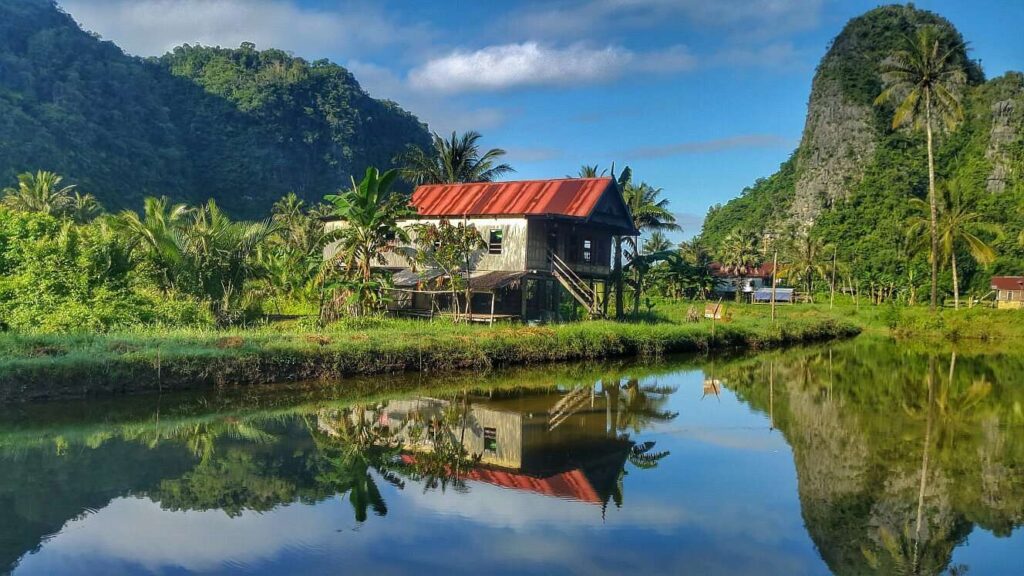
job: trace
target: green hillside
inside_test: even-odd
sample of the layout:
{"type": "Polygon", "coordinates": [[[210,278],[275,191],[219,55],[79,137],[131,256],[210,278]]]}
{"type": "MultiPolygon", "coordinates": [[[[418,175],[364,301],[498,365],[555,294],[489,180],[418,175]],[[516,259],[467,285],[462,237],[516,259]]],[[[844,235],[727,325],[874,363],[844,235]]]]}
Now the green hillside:
{"type": "Polygon", "coordinates": [[[144,196],[166,195],[194,203],[213,197],[230,212],[245,217],[266,215],[272,202],[292,189],[307,200],[317,200],[348,182],[350,174],[361,174],[369,164],[384,168],[409,144],[430,145],[426,126],[394,103],[371,98],[346,69],[321,59],[311,63],[278,50],[260,51],[248,43],[235,50],[184,46],[160,58],[142,59],[125,55],[118,47],[81,30],[75,22],[48,0],[0,0],[0,185],[13,185],[15,173],[40,169],[59,172],[85,192],[93,193],[107,208],[139,207],[144,196]]]}
{"type": "Polygon", "coordinates": [[[993,243],[1000,258],[983,274],[971,263],[962,272],[966,278],[965,287],[983,289],[991,273],[1024,274],[1024,250],[1018,241],[1024,217],[1024,74],[1013,72],[986,82],[979,63],[969,59],[960,34],[941,16],[909,6],[882,6],[850,21],[835,39],[817,69],[809,102],[807,120],[801,144],[774,175],[757,181],[734,200],[709,210],[701,238],[714,248],[734,229],[785,236],[786,231],[809,227],[811,233],[838,247],[838,257],[858,280],[898,286],[914,274],[921,278],[926,272],[926,255],[908,253],[906,234],[910,198],[927,196],[926,152],[923,133],[891,128],[893,108],[874,106],[873,101],[882,89],[878,65],[921,25],[936,25],[945,30],[948,43],[969,81],[964,100],[965,120],[956,131],[938,137],[936,165],[939,184],[959,179],[976,198],[983,220],[1001,225],[1006,235],[993,243]]]}

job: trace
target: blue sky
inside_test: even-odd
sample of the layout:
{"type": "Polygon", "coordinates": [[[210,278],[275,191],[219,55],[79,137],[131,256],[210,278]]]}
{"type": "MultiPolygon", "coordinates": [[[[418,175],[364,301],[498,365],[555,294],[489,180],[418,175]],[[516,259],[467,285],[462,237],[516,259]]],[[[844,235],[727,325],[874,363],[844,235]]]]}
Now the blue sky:
{"type": "MultiPolygon", "coordinates": [[[[349,68],[372,95],[395,100],[441,132],[474,129],[484,133],[484,145],[506,148],[518,178],[560,177],[576,171],[581,164],[631,165],[638,178],[664,189],[688,236],[696,232],[709,206],[732,198],[758,178],[770,175],[798,143],[815,65],[846,21],[880,3],[855,0],[578,0],[538,2],[501,2],[460,0],[348,2],[328,0],[63,0],[60,4],[84,26],[136,55],[158,55],[183,42],[230,46],[251,40],[260,48],[278,47],[310,59],[327,58],[349,68]]],[[[915,5],[943,14],[961,30],[989,77],[1024,68],[1023,0],[921,0],[915,5]]]]}

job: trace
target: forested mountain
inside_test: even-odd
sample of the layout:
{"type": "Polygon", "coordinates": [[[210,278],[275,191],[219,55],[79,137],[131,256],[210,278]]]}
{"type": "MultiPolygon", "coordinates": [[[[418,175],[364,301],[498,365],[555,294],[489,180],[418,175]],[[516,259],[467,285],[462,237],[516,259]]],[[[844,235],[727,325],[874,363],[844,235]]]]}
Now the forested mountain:
{"type": "Polygon", "coordinates": [[[143,59],[126,55],[118,47],[84,31],[49,0],[0,0],[0,187],[14,184],[15,173],[44,169],[64,174],[67,181],[94,195],[108,208],[139,208],[145,196],[167,195],[177,200],[197,203],[213,197],[232,214],[245,217],[266,216],[272,203],[291,190],[308,200],[317,200],[348,182],[350,174],[360,175],[368,164],[384,168],[409,144],[431,145],[426,126],[394,103],[371,98],[348,71],[323,59],[311,63],[278,50],[259,50],[247,43],[236,49],[183,46],[160,58],[143,59]]]}
{"type": "MultiPolygon", "coordinates": [[[[1015,71],[986,82],[980,64],[969,58],[960,34],[941,16],[909,6],[882,6],[850,21],[831,44],[814,77],[803,136],[799,147],[774,175],[757,181],[737,198],[709,211],[701,238],[714,248],[731,232],[738,230],[782,236],[787,230],[802,229],[837,247],[838,257],[858,279],[898,283],[915,269],[923,277],[926,254],[910,252],[906,238],[907,220],[912,210],[909,198],[926,198],[928,188],[924,131],[892,129],[893,105],[875,106],[874,101],[883,88],[879,67],[889,55],[905,46],[907,38],[921,25],[934,25],[943,30],[954,49],[953,60],[964,70],[969,84],[964,99],[965,120],[955,131],[937,137],[936,168],[940,186],[956,180],[977,199],[976,209],[985,221],[1001,225],[1005,234],[993,243],[999,257],[991,269],[997,273],[1024,273],[1024,250],[1018,241],[1024,218],[1024,75],[1015,71]]],[[[973,288],[980,289],[990,277],[972,268],[963,271],[973,288]]]]}

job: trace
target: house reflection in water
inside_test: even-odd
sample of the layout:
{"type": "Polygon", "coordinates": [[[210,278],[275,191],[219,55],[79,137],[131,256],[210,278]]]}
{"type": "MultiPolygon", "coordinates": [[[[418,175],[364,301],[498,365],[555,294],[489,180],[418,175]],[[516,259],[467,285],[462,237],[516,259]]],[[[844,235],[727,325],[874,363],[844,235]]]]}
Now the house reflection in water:
{"type": "MultiPolygon", "coordinates": [[[[462,444],[470,465],[458,473],[460,479],[604,506],[616,493],[619,479],[632,452],[649,446],[639,446],[612,427],[611,402],[592,386],[563,390],[494,392],[486,396],[469,394],[452,399],[422,397],[390,401],[384,406],[362,412],[364,424],[377,427],[402,448],[401,461],[411,465],[425,453],[434,451],[437,437],[445,431],[462,444]]],[[[330,433],[330,418],[321,418],[321,430],[330,433]]]]}

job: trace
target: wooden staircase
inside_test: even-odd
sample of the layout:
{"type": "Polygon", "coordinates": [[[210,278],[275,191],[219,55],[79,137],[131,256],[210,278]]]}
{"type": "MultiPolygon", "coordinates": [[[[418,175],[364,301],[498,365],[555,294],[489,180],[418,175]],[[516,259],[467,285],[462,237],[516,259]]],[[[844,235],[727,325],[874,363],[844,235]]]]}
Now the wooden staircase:
{"type": "Polygon", "coordinates": [[[552,431],[574,414],[586,406],[591,400],[593,388],[579,386],[575,388],[560,399],[548,412],[549,420],[548,419],[549,431],[552,431]]]}
{"type": "Polygon", "coordinates": [[[548,254],[551,265],[552,274],[559,282],[588,312],[591,318],[599,318],[603,316],[597,293],[556,254],[549,249],[548,254]]]}

